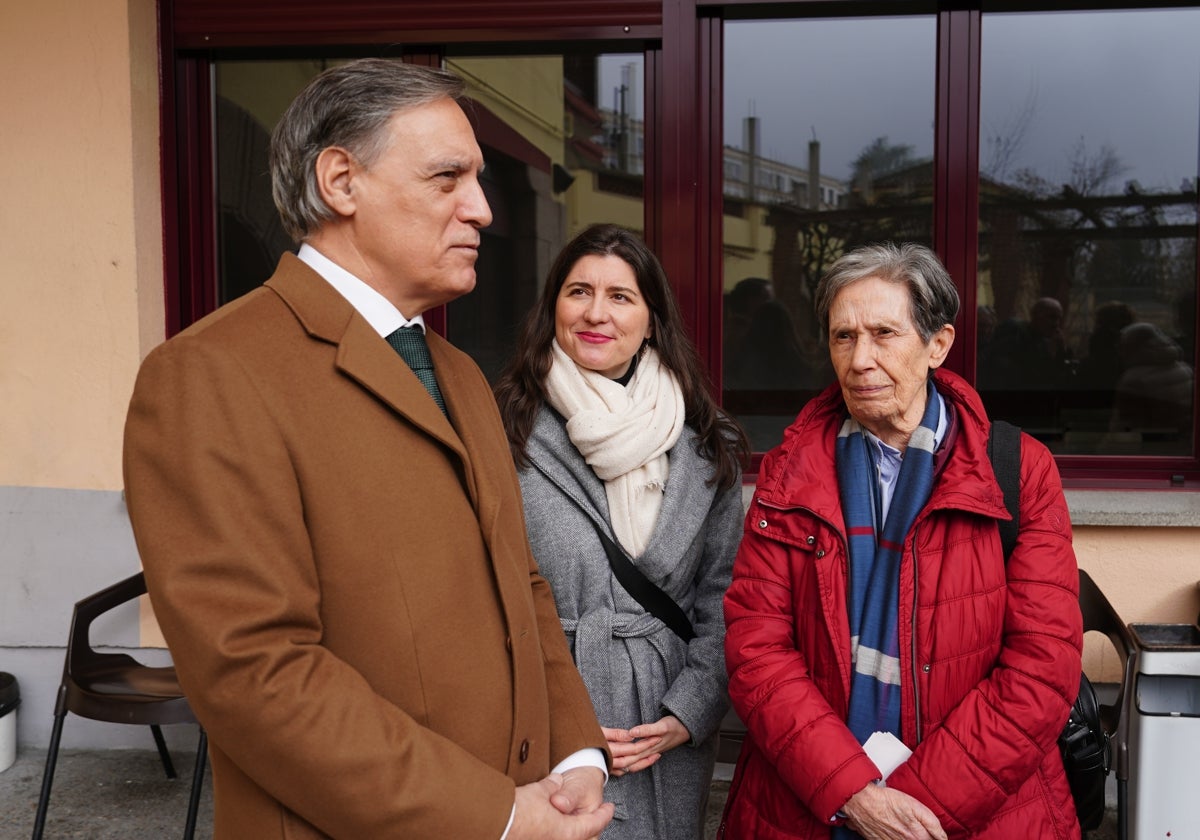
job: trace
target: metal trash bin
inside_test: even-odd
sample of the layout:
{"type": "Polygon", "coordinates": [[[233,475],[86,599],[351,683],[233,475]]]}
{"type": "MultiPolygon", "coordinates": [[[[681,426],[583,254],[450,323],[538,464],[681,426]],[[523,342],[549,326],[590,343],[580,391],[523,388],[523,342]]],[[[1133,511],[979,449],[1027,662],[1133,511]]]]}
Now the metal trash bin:
{"type": "Polygon", "coordinates": [[[1200,827],[1200,797],[1196,781],[1200,770],[1200,626],[1184,624],[1129,624],[1138,648],[1138,661],[1129,734],[1129,798],[1132,838],[1175,838],[1196,837],[1200,827]]]}

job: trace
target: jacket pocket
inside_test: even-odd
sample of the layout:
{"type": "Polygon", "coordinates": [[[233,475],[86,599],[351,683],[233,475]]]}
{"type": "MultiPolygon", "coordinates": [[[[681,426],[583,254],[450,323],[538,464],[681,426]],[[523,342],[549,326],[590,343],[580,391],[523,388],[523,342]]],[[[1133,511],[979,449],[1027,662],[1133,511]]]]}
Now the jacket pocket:
{"type": "Polygon", "coordinates": [[[760,499],[756,496],[752,501],[747,516],[747,530],[772,540],[792,546],[802,551],[815,554],[820,550],[818,537],[822,529],[821,520],[804,507],[781,505],[760,499]]]}

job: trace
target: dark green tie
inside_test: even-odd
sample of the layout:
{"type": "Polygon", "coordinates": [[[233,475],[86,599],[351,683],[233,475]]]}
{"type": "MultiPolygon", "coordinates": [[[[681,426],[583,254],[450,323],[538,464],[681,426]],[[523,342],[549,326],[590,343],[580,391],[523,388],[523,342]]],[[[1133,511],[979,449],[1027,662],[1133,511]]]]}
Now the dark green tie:
{"type": "Polygon", "coordinates": [[[443,413],[446,414],[446,407],[435,376],[432,360],[426,341],[424,331],[418,326],[401,327],[387,336],[386,340],[406,362],[424,386],[443,413]]]}

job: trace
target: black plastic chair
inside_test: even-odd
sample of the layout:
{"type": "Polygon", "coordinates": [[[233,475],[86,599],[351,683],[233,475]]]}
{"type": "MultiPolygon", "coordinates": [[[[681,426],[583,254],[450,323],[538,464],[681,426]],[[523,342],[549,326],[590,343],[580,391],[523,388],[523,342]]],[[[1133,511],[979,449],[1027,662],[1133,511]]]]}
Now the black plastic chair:
{"type": "Polygon", "coordinates": [[[1118,840],[1125,840],[1128,836],[1128,814],[1127,785],[1129,777],[1129,742],[1128,733],[1132,715],[1133,692],[1132,688],[1137,662],[1137,646],[1129,627],[1120,617],[1099,588],[1087,573],[1079,569],[1079,600],[1085,632],[1098,631],[1108,636],[1122,662],[1123,674],[1113,704],[1099,704],[1101,724],[1109,737],[1117,783],[1118,806],[1117,810],[1118,828],[1118,840]]]}
{"type": "MultiPolygon", "coordinates": [[[[176,774],[159,725],[197,722],[179,684],[173,666],[150,667],[125,654],[101,653],[92,649],[89,638],[90,625],[98,616],[145,593],[146,587],[143,574],[139,573],[75,603],[67,646],[62,681],[57,693],[52,731],[32,838],[39,840],[42,836],[64,721],[68,711],[89,719],[117,723],[149,725],[167,777],[174,780],[176,774]]],[[[207,735],[201,726],[184,836],[185,840],[193,838],[207,757],[207,735]]]]}

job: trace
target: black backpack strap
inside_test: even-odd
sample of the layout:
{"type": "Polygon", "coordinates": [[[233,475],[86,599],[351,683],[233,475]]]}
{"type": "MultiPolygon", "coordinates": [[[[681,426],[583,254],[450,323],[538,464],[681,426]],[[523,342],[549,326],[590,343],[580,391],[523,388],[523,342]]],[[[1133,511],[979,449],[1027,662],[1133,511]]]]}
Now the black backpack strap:
{"type": "Polygon", "coordinates": [[[987,448],[989,458],[1003,495],[1005,506],[1012,519],[1008,521],[999,521],[998,525],[1005,561],[1010,557],[1015,546],[1019,529],[1019,493],[1021,448],[1019,427],[1003,421],[993,421],[990,427],[987,448]]]}
{"type": "Polygon", "coordinates": [[[593,520],[593,524],[603,545],[611,567],[621,586],[645,609],[660,620],[686,643],[697,636],[693,626],[680,606],[660,588],[647,578],[630,560],[623,549],[612,540],[593,520]]]}

